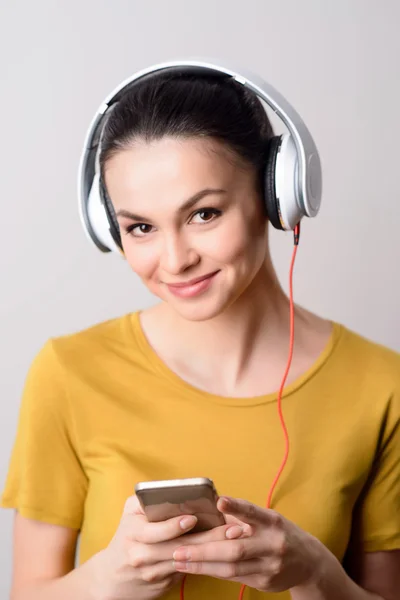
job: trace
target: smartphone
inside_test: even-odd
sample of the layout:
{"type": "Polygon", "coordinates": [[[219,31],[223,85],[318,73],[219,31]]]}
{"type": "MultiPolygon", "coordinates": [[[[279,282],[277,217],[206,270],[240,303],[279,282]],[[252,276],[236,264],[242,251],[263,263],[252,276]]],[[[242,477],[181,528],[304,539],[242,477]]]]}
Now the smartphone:
{"type": "Polygon", "coordinates": [[[157,522],[181,515],[195,515],[198,519],[195,527],[189,533],[205,531],[226,523],[223,515],[217,508],[217,502],[218,496],[213,481],[207,478],[188,478],[184,479],[164,480],[142,482],[135,484],[135,491],[140,503],[147,518],[150,522],[157,522]]]}

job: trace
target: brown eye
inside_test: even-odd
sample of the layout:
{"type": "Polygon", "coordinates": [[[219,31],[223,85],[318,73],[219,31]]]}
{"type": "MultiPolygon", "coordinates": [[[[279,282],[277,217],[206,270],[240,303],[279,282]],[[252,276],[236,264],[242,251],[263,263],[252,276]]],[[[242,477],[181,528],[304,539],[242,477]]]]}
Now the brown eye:
{"type": "Polygon", "coordinates": [[[204,224],[212,221],[216,218],[221,215],[221,211],[220,211],[216,209],[206,208],[196,212],[192,217],[190,222],[194,222],[198,224],[204,224]]]}
{"type": "Polygon", "coordinates": [[[145,223],[139,223],[137,224],[133,224],[126,228],[126,233],[129,234],[133,235],[135,237],[142,237],[152,232],[152,226],[145,223]]]}
{"type": "Polygon", "coordinates": [[[145,234],[150,232],[151,230],[151,226],[146,224],[140,224],[135,230],[140,232],[141,233],[145,234]]]}
{"type": "Polygon", "coordinates": [[[214,215],[211,211],[203,211],[199,213],[199,215],[203,221],[207,221],[212,219],[214,215]]]}

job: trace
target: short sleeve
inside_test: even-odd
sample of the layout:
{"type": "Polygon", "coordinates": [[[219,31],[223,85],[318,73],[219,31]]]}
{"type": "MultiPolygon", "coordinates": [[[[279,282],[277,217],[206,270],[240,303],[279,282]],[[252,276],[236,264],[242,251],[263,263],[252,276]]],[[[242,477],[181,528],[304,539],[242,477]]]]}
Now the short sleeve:
{"type": "Polygon", "coordinates": [[[362,495],[359,507],[359,525],[361,532],[361,541],[364,551],[369,552],[400,549],[400,392],[391,397],[386,409],[381,429],[379,446],[374,464],[366,487],[362,495]]]}
{"type": "Polygon", "coordinates": [[[20,408],[18,425],[5,485],[0,502],[0,506],[7,508],[16,508],[24,517],[80,530],[82,524],[84,505],[87,488],[87,479],[80,460],[74,433],[73,421],[65,382],[66,378],[55,351],[53,341],[48,341],[33,361],[26,380],[20,408]]]}

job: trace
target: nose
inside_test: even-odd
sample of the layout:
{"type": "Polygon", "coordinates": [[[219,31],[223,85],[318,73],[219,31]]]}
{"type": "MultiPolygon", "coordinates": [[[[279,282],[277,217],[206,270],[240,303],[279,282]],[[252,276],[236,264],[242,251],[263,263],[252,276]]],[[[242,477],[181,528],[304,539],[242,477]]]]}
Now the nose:
{"type": "Polygon", "coordinates": [[[171,233],[164,236],[164,242],[161,254],[160,266],[163,271],[171,275],[177,275],[182,273],[189,268],[198,264],[200,257],[198,253],[191,245],[184,235],[176,233],[171,233]]]}

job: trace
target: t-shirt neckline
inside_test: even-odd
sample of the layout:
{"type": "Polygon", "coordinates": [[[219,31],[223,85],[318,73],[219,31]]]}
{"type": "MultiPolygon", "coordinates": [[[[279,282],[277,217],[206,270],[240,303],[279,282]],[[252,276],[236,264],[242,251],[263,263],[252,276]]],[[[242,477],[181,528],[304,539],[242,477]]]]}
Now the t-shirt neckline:
{"type": "MultiPolygon", "coordinates": [[[[141,323],[140,317],[141,309],[128,315],[132,331],[142,352],[159,374],[166,378],[176,387],[180,388],[180,390],[189,394],[197,396],[201,399],[228,406],[251,406],[269,403],[277,400],[279,390],[271,393],[248,397],[239,397],[221,396],[204,390],[193,385],[185,380],[171,369],[161,358],[154,349],[146,336],[141,323]]],[[[336,322],[332,321],[332,330],[328,340],[323,349],[315,361],[305,372],[284,388],[282,398],[286,397],[294,393],[316,375],[325,364],[332,353],[343,331],[343,326],[336,322]]]]}

